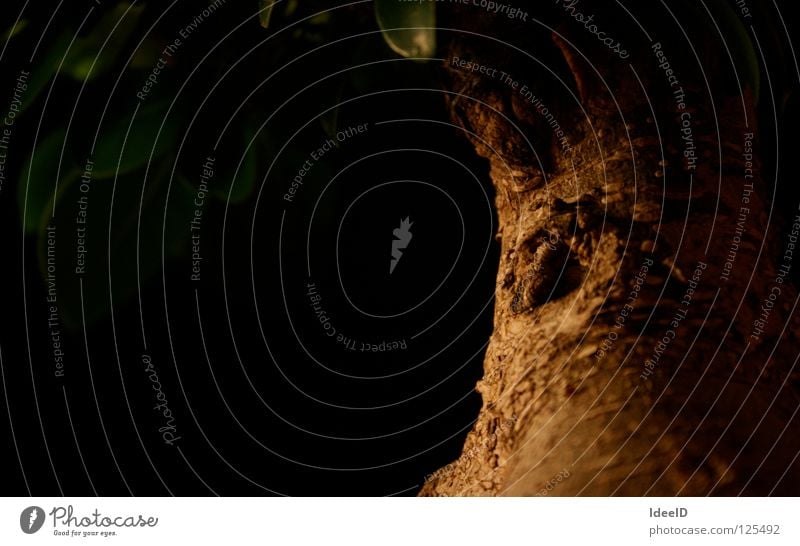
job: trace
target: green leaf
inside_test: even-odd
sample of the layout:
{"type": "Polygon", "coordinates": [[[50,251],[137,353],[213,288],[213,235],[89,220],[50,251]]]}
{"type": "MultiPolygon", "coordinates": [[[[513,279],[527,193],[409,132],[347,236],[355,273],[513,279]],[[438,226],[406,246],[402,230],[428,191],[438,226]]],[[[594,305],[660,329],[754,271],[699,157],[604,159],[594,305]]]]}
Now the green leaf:
{"type": "Polygon", "coordinates": [[[422,2],[407,2],[395,0],[374,0],[377,21],[389,46],[397,53],[407,58],[429,57],[435,54],[436,48],[436,23],[435,2],[428,1],[422,2]]]}
{"type": "Polygon", "coordinates": [[[272,11],[279,0],[259,0],[259,19],[261,26],[265,29],[269,27],[272,11]]]}
{"type": "MultiPolygon", "coordinates": [[[[692,12],[695,19],[703,22],[709,36],[719,39],[721,33],[732,58],[736,72],[743,87],[749,88],[757,102],[760,92],[761,77],[759,61],[750,34],[736,12],[727,0],[705,0],[708,12],[694,0],[682,0],[682,4],[692,12]],[[710,22],[708,11],[715,20],[710,22]]],[[[726,58],[723,62],[728,62],[726,53],[726,58]]],[[[720,41],[720,47],[724,46],[720,41]]]]}
{"type": "MultiPolygon", "coordinates": [[[[88,327],[108,317],[110,312],[109,277],[115,306],[121,306],[135,298],[139,278],[143,285],[161,273],[162,222],[166,222],[163,257],[168,261],[188,253],[191,246],[189,224],[193,215],[195,191],[176,179],[173,183],[165,220],[164,216],[168,178],[171,172],[171,162],[165,158],[151,170],[142,204],[141,221],[139,226],[139,209],[144,173],[142,169],[117,177],[115,188],[112,180],[94,180],[88,193],[81,192],[80,184],[72,183],[59,192],[56,217],[48,222],[58,234],[55,256],[58,278],[58,306],[64,326],[71,331],[79,330],[84,321],[88,327]],[[86,229],[82,243],[85,251],[82,276],[73,274],[76,263],[75,233],[79,199],[88,197],[86,229]],[[109,209],[113,190],[113,214],[109,223],[109,209]],[[109,235],[111,252],[111,269],[109,273],[109,235]],[[81,303],[81,279],[84,299],[81,303]]],[[[38,250],[41,275],[47,278],[47,224],[43,224],[39,232],[38,250]]]]}
{"type": "Polygon", "coordinates": [[[88,36],[76,40],[71,49],[62,67],[62,71],[77,80],[82,81],[99,75],[111,68],[118,59],[121,50],[133,33],[144,10],[143,5],[131,7],[129,2],[121,2],[101,18],[88,36]]]}
{"type": "Polygon", "coordinates": [[[37,56],[34,60],[34,67],[32,71],[25,99],[20,109],[20,113],[24,112],[31,105],[57,72],[59,64],[65,56],[66,50],[70,43],[72,35],[71,31],[66,31],[60,35],[56,39],[44,53],[41,58],[37,56]]]}
{"type": "Polygon", "coordinates": [[[0,39],[3,41],[7,41],[11,38],[21,33],[28,25],[28,21],[25,19],[21,19],[12,26],[5,31],[0,39]]]}
{"type": "MultiPolygon", "coordinates": [[[[52,79],[61,66],[59,71],[79,80],[98,75],[112,66],[116,60],[122,47],[133,31],[144,8],[140,5],[132,8],[116,29],[98,58],[95,60],[102,44],[125,12],[129,4],[122,2],[102,18],[98,24],[88,37],[77,39],[72,43],[74,31],[68,29],[58,36],[44,53],[34,59],[34,65],[26,94],[26,98],[20,109],[20,115],[31,105],[52,79]],[[90,69],[94,61],[94,68],[90,69]]],[[[21,22],[16,31],[20,30],[21,22]]]]}
{"type": "Polygon", "coordinates": [[[758,58],[748,30],[730,4],[725,0],[707,0],[710,10],[717,18],[718,23],[726,40],[739,76],[745,85],[751,89],[757,101],[760,93],[760,68],[758,58]]]}
{"type": "Polygon", "coordinates": [[[154,65],[158,62],[160,56],[163,49],[163,45],[156,36],[150,35],[140,44],[134,53],[129,66],[132,69],[136,69],[150,71],[154,65]]]}
{"type": "Polygon", "coordinates": [[[116,172],[119,164],[119,174],[125,174],[145,165],[149,161],[152,150],[154,159],[160,157],[172,146],[177,137],[177,126],[175,122],[168,121],[161,127],[169,107],[169,101],[162,101],[140,108],[128,133],[128,129],[133,114],[123,117],[101,133],[94,151],[94,178],[102,178],[113,176],[116,172]]]}
{"type": "MultiPolygon", "coordinates": [[[[18,203],[24,231],[28,233],[36,233],[52,211],[54,193],[58,176],[59,158],[65,145],[66,132],[63,128],[55,131],[40,141],[38,146],[25,162],[18,184],[18,203]]],[[[68,153],[65,158],[58,187],[59,193],[63,192],[70,183],[79,177],[80,172],[77,167],[69,162],[68,153]]]]}

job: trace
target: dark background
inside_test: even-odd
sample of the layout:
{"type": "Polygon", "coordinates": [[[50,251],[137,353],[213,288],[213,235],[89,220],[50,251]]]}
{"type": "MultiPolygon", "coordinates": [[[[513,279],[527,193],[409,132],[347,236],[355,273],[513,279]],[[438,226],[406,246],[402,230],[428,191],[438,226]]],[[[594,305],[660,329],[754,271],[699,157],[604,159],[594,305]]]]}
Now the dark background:
{"type": "MultiPolygon", "coordinates": [[[[203,10],[200,3],[179,2],[168,12],[162,3],[147,2],[131,35],[109,61],[110,67],[85,82],[59,72],[16,121],[1,201],[3,225],[2,368],[6,401],[3,494],[60,495],[252,495],[361,495],[414,494],[428,474],[457,457],[481,402],[474,390],[490,330],[497,253],[492,191],[484,164],[449,120],[440,88],[438,63],[409,61],[392,53],[380,36],[369,4],[336,10],[326,20],[300,24],[262,44],[270,34],[316,11],[320,4],[300,2],[292,16],[276,11],[268,31],[255,20],[256,2],[227,2],[182,43],[141,107],[130,133],[147,156],[157,135],[167,151],[119,177],[93,178],[88,196],[88,266],[82,279],[74,274],[78,185],[68,186],[66,170],[82,171],[97,132],[101,145],[119,139],[160,49],[203,10]],[[52,213],[49,196],[56,179],[64,188],[50,224],[57,226],[57,293],[64,349],[64,378],[55,378],[42,267],[45,246],[41,230],[22,235],[18,184],[35,142],[68,125],[69,133],[50,156],[39,148],[35,161],[43,170],[45,197],[35,219],[52,213]],[[213,192],[202,207],[202,281],[191,282],[191,221],[203,163],[209,154],[216,156],[213,192]],[[357,344],[404,340],[405,351],[355,352],[327,337],[305,292],[308,279],[315,281],[331,323],[357,344]],[[315,164],[292,204],[282,199],[294,175],[311,153],[340,130],[366,122],[368,131],[345,141],[315,164]],[[166,446],[158,429],[165,425],[142,355],[153,363],[181,440],[166,446]],[[415,236],[393,274],[389,275],[392,232],[408,216],[415,236]],[[235,202],[227,203],[227,188],[240,160],[254,157],[255,175],[237,178],[235,202]],[[144,36],[154,54],[124,66],[144,36]],[[148,125],[145,108],[156,108],[155,123],[148,125]],[[301,57],[306,52],[341,38],[342,42],[301,57]],[[254,134],[252,157],[244,152],[254,134]],[[63,168],[54,169],[63,148],[63,168]]],[[[4,78],[11,87],[20,69],[34,70],[61,32],[79,28],[88,8],[72,5],[53,13],[40,6],[23,12],[29,26],[11,40],[2,60],[4,78]],[[26,62],[39,38],[43,41],[32,64],[26,62]]],[[[93,36],[112,4],[95,8],[78,37],[93,36]]],[[[122,148],[111,146],[110,162],[114,166],[122,148]]]]}

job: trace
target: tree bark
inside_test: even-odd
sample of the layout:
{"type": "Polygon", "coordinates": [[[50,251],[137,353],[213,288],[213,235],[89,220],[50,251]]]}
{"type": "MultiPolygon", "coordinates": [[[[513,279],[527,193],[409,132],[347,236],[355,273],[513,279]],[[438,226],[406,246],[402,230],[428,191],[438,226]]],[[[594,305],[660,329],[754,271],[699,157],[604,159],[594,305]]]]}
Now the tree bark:
{"type": "Polygon", "coordinates": [[[623,60],[565,14],[551,9],[543,19],[552,27],[547,33],[529,21],[495,27],[464,10],[450,13],[452,27],[467,30],[450,41],[447,69],[452,117],[469,132],[478,152],[489,161],[496,197],[501,255],[497,280],[494,328],[478,388],[484,403],[459,459],[430,476],[420,495],[734,495],[799,494],[800,488],[798,405],[797,290],[785,273],[792,264],[790,242],[771,215],[768,186],[758,156],[759,133],[753,95],[720,91],[723,69],[703,62],[704,73],[687,61],[688,53],[663,46],[667,58],[672,57],[679,85],[671,85],[650,40],[612,17],[598,17],[598,24],[625,40],[631,57],[623,60]],[[453,56],[498,69],[494,77],[477,74],[453,64],[453,56]],[[542,101],[536,105],[520,91],[524,84],[542,101]],[[757,152],[750,165],[746,149],[752,144],[757,152]],[[564,133],[564,139],[554,129],[553,118],[564,133]],[[512,45],[501,43],[494,36],[504,36],[512,45]],[[521,52],[533,52],[541,64],[521,52]]]}

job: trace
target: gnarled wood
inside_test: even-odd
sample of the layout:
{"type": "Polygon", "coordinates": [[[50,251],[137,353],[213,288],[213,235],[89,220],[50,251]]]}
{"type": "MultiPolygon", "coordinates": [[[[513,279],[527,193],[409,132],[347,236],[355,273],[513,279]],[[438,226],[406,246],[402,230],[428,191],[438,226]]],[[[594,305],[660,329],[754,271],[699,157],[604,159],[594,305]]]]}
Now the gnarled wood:
{"type": "MultiPolygon", "coordinates": [[[[497,68],[533,89],[557,119],[569,142],[569,154],[546,117],[509,82],[478,76],[448,65],[450,88],[475,99],[452,99],[453,117],[476,134],[476,150],[489,160],[495,189],[502,249],[497,280],[495,325],[478,388],[484,404],[460,459],[436,473],[424,486],[421,495],[674,495],[798,493],[800,481],[798,422],[796,289],[781,272],[788,244],[769,217],[766,186],[757,158],[747,165],[745,147],[759,142],[752,96],[715,96],[713,106],[698,71],[677,71],[682,98],[658,65],[652,45],[628,32],[629,61],[603,51],[562,15],[553,33],[525,42],[532,28],[501,26],[529,51],[539,47],[551,67],[560,62],[571,77],[557,92],[534,82],[550,77],[532,61],[491,39],[464,34],[451,43],[451,54],[497,68]],[[697,160],[685,156],[684,112],[688,115],[697,160]],[[765,303],[772,306],[762,329],[756,325],[765,303]],[[581,56],[591,50],[593,66],[581,56]]],[[[464,27],[489,36],[500,34],[458,12],[452,17],[464,27]]]]}

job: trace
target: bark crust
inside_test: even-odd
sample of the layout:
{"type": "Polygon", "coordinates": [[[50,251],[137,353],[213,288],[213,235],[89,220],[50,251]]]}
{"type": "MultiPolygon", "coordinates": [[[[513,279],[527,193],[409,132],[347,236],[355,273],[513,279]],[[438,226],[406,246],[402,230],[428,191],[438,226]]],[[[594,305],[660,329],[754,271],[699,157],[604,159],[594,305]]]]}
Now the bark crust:
{"type": "Polygon", "coordinates": [[[475,150],[489,161],[496,194],[501,254],[496,286],[495,325],[478,387],[484,405],[458,460],[436,472],[425,484],[420,495],[736,495],[797,494],[800,486],[798,404],[796,288],[781,273],[788,245],[770,212],[766,184],[758,157],[748,160],[748,147],[759,143],[752,95],[707,97],[704,82],[687,71],[680,82],[687,110],[679,110],[674,94],[645,46],[627,63],[603,51],[590,63],[579,52],[592,45],[574,26],[562,21],[547,37],[549,54],[563,64],[567,88],[554,93],[530,83],[544,75],[526,59],[510,58],[506,48],[474,37],[452,41],[450,55],[497,67],[534,91],[559,124],[565,138],[554,133],[552,121],[509,82],[477,77],[447,63],[449,87],[462,95],[450,100],[453,118],[474,134],[475,150]],[[687,157],[682,112],[688,112],[696,160],[687,157]]]}

